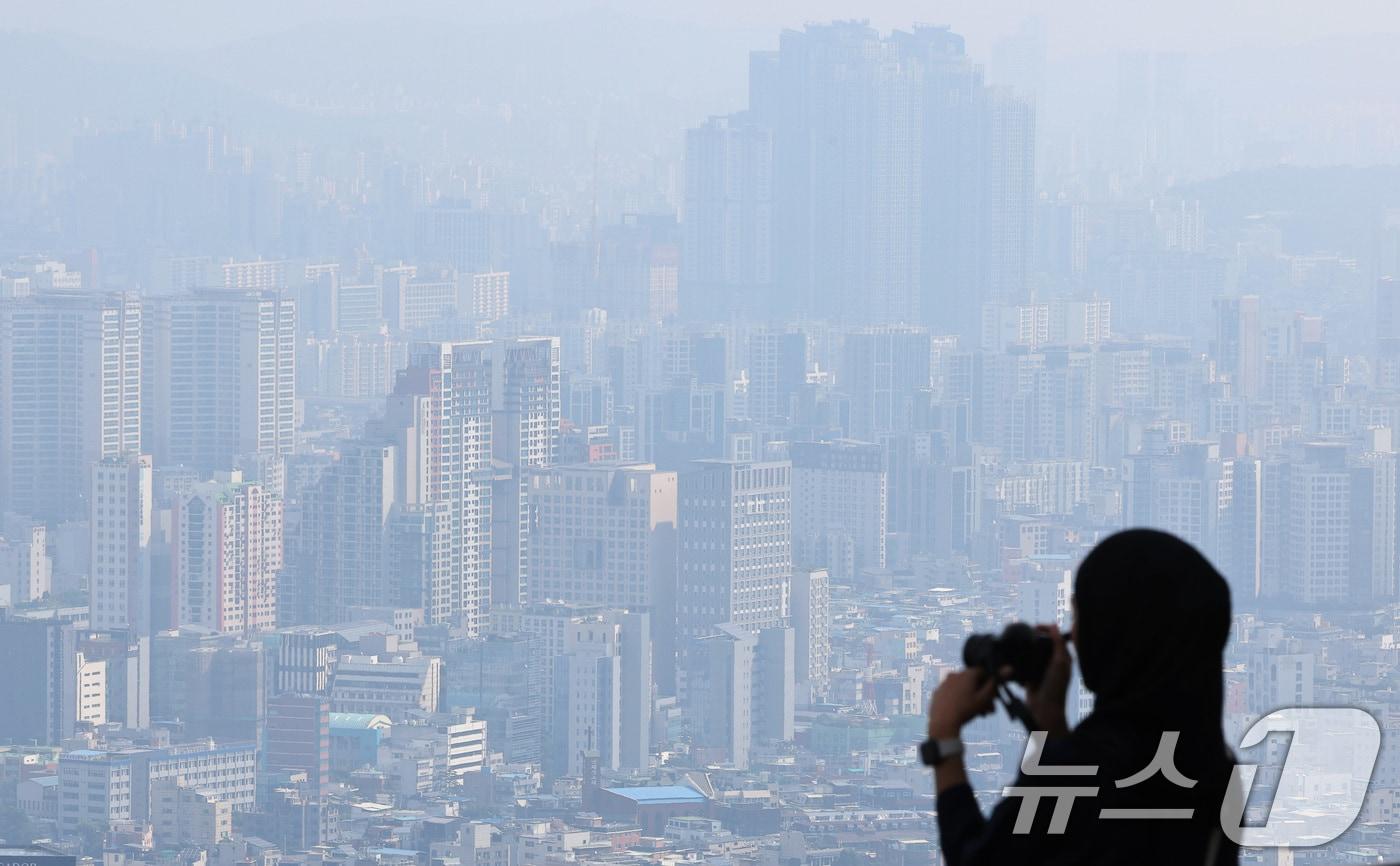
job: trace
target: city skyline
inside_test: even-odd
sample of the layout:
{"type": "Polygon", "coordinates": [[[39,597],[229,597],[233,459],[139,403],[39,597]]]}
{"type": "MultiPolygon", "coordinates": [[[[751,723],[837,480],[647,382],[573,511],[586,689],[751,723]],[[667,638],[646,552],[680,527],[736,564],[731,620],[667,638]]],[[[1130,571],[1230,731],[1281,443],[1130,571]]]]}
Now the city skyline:
{"type": "MultiPolygon", "coordinates": [[[[0,843],[141,866],[545,866],[634,862],[728,866],[940,866],[934,781],[918,759],[931,694],[961,671],[967,639],[1017,621],[1071,628],[1079,562],[1121,528],[1161,528],[1193,546],[1223,574],[1232,599],[1220,723],[1229,747],[1280,708],[1357,706],[1390,738],[1400,725],[1400,98],[1387,80],[1393,11],[1354,1],[1312,29],[1288,6],[1248,33],[1254,7],[1105,13],[1094,32],[1073,36],[1088,6],[952,4],[927,24],[905,3],[881,3],[857,20],[828,2],[639,13],[632,0],[579,9],[462,10],[418,0],[395,15],[358,0],[337,13],[322,3],[175,18],[153,2],[121,21],[65,3],[24,10],[0,36],[0,69],[24,66],[22,85],[0,99],[0,651],[0,843]]],[[[1271,808],[1291,822],[1364,790],[1359,821],[1319,850],[1320,862],[1400,857],[1400,750],[1365,759],[1362,736],[1327,744],[1327,773],[1301,783],[1277,747],[1240,751],[1260,766],[1247,818],[1266,822],[1272,793],[1307,790],[1271,808]]],[[[963,733],[967,776],[983,807],[1015,778],[1027,733],[998,713],[963,733]]],[[[1076,674],[1067,686],[1067,723],[1093,718],[1095,695],[1076,674]]],[[[1257,847],[1239,862],[1279,865],[1280,852],[1257,847]]]]}

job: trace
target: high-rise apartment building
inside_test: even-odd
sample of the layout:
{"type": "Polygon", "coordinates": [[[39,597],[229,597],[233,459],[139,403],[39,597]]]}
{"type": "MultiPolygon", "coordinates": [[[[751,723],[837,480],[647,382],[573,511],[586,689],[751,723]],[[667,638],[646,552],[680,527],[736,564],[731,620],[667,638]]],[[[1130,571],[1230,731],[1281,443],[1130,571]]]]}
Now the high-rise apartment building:
{"type": "Polygon", "coordinates": [[[1397,513],[1397,455],[1390,443],[1390,430],[1381,428],[1383,443],[1375,443],[1352,462],[1352,545],[1350,556],[1352,572],[1351,599],[1357,602],[1368,599],[1374,602],[1394,598],[1397,592],[1397,513]]]}
{"type": "Polygon", "coordinates": [[[282,292],[215,289],[194,291],[149,302],[144,344],[147,361],[144,371],[143,423],[150,452],[158,465],[184,464],[203,474],[234,468],[238,457],[250,455],[284,456],[292,452],[295,442],[296,317],[294,300],[282,292]]]}
{"type": "Polygon", "coordinates": [[[457,311],[459,301],[457,284],[454,280],[446,279],[431,280],[405,279],[390,279],[386,272],[382,299],[384,315],[389,327],[399,331],[415,331],[452,317],[457,311]]]}
{"type": "Polygon", "coordinates": [[[450,527],[448,551],[450,577],[447,609],[451,621],[476,634],[489,603],[492,551],[492,395],[493,387],[492,350],[490,342],[416,343],[411,351],[410,366],[401,373],[393,394],[388,398],[381,431],[395,446],[395,501],[409,505],[446,503],[450,527]]]}
{"type": "Polygon", "coordinates": [[[0,431],[0,512],[18,512],[51,521],[86,519],[92,465],[107,457],[140,453],[142,397],[142,305],[137,298],[125,295],[56,290],[0,302],[0,431]]]}
{"type": "Polygon", "coordinates": [[[1312,442],[1293,448],[1289,460],[1265,476],[1264,526],[1265,562],[1265,569],[1276,581],[1267,581],[1263,592],[1310,605],[1346,603],[1352,594],[1353,479],[1344,443],[1312,442]]]}
{"type": "Polygon", "coordinates": [[[151,628],[151,565],[150,554],[153,496],[151,459],[149,455],[107,458],[93,466],[89,524],[90,537],[89,614],[91,627],[100,630],[126,629],[137,635],[149,635],[151,628]]]}
{"type": "Polygon", "coordinates": [[[268,654],[263,643],[244,641],[241,636],[212,633],[205,628],[159,631],[150,640],[151,718],[156,720],[181,719],[186,737],[211,737],[219,740],[256,741],[265,719],[267,688],[268,654]]]}
{"type": "Polygon", "coordinates": [[[771,312],[773,271],[773,130],[742,114],[711,118],[703,125],[686,131],[685,164],[686,175],[681,282],[684,289],[683,312],[696,317],[721,318],[736,310],[752,313],[771,312]]]}
{"type": "Polygon", "coordinates": [[[398,486],[397,449],[392,445],[375,442],[349,441],[340,445],[335,461],[302,493],[303,507],[293,546],[294,587],[288,587],[288,595],[294,597],[289,615],[302,622],[337,622],[345,618],[349,607],[389,603],[390,583],[383,572],[385,531],[398,486]]]}
{"type": "Polygon", "coordinates": [[[558,453],[561,414],[560,393],[559,342],[558,337],[521,337],[496,342],[492,346],[491,410],[492,416],[491,450],[497,471],[492,506],[491,543],[492,550],[490,603],[519,604],[529,595],[529,531],[530,525],[529,472],[555,463],[558,453]]]}
{"type": "Polygon", "coordinates": [[[408,505],[394,505],[385,528],[382,576],[378,590],[389,603],[422,609],[426,623],[450,623],[454,617],[454,592],[459,589],[453,568],[452,505],[444,501],[408,505]]]}
{"type": "Polygon", "coordinates": [[[220,633],[247,634],[275,628],[277,612],[277,581],[283,559],[282,501],[259,484],[244,481],[240,471],[217,473],[214,480],[197,484],[177,501],[172,519],[174,536],[172,558],[173,582],[177,590],[180,622],[184,625],[200,625],[220,633]]]}
{"type": "Polygon", "coordinates": [[[709,249],[731,242],[720,228],[733,202],[764,201],[763,186],[771,183],[771,253],[774,296],[796,298],[799,312],[853,323],[926,322],[942,333],[974,334],[982,302],[1021,303],[1027,296],[1034,185],[1034,109],[1027,100],[985,85],[981,68],[966,56],[963,38],[940,27],[922,26],[884,36],[863,22],[839,22],[783,32],[776,52],[756,52],[751,61],[749,111],[741,118],[692,131],[686,175],[703,190],[687,207],[688,236],[720,238],[709,249]],[[756,133],[725,146],[724,130],[742,122],[771,133],[771,172],[716,168],[725,157],[745,153],[738,144],[753,139],[760,155],[762,138],[756,133]],[[727,181],[738,193],[714,195],[717,180],[727,181]]]}

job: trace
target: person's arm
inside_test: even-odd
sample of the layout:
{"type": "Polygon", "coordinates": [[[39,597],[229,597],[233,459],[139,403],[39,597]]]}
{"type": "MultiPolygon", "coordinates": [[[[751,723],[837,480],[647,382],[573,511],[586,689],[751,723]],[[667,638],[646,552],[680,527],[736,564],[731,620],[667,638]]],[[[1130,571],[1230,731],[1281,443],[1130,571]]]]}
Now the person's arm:
{"type": "MultiPolygon", "coordinates": [[[[940,761],[933,769],[941,849],[949,866],[1002,862],[996,859],[1026,844],[1026,836],[1011,837],[1008,818],[1016,804],[1002,803],[989,821],[981,813],[968,780],[964,757],[960,754],[940,761]]],[[[982,670],[963,670],[948,675],[935,690],[929,712],[928,737],[934,740],[958,738],[965,723],[994,710],[996,680],[982,670]]],[[[1040,727],[1052,741],[1070,733],[1064,707],[1071,666],[1065,641],[1056,626],[1040,626],[1041,631],[1051,636],[1055,646],[1045,675],[1037,686],[1027,689],[1027,705],[1040,727]]]]}
{"type": "MultiPolygon", "coordinates": [[[[963,862],[961,854],[973,840],[984,833],[985,823],[968,781],[964,757],[959,754],[942,759],[933,769],[940,842],[947,864],[958,866],[963,862]]],[[[947,675],[935,691],[930,705],[928,731],[929,739],[939,741],[959,738],[962,727],[974,718],[991,712],[994,707],[996,681],[983,671],[963,670],[947,675]]]]}
{"type": "MultiPolygon", "coordinates": [[[[965,670],[948,674],[936,689],[931,702],[928,727],[928,739],[938,741],[959,738],[963,726],[968,722],[993,710],[996,682],[982,671],[965,670]]],[[[935,782],[935,793],[939,794],[956,785],[966,785],[968,781],[963,756],[958,755],[944,759],[934,768],[935,782]]]]}
{"type": "Polygon", "coordinates": [[[1066,710],[1066,697],[1072,665],[1066,642],[1057,625],[1039,625],[1036,630],[1052,638],[1052,654],[1041,682],[1026,688],[1025,702],[1039,729],[1047,732],[1047,740],[1056,740],[1069,734],[1066,710]]]}

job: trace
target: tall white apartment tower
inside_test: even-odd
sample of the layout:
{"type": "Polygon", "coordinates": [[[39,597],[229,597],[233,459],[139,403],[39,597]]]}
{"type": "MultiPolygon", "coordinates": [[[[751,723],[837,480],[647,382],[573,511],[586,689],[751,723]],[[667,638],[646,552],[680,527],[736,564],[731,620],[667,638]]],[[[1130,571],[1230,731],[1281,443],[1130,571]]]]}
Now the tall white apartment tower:
{"type": "Polygon", "coordinates": [[[416,344],[411,349],[409,367],[401,372],[393,394],[387,399],[382,431],[396,447],[395,500],[406,505],[447,504],[449,527],[448,599],[445,607],[453,623],[463,626],[471,637],[479,633],[489,601],[492,553],[492,343],[481,341],[416,344]]]}
{"type": "Polygon", "coordinates": [[[126,629],[137,635],[148,635],[151,628],[151,576],[149,559],[152,516],[152,461],[149,455],[106,458],[93,467],[89,517],[90,548],[89,606],[91,627],[98,630],[126,629]]]}
{"type": "Polygon", "coordinates": [[[173,521],[172,569],[178,596],[180,625],[199,625],[221,633],[251,634],[276,627],[276,581],[283,562],[282,501],[258,484],[245,482],[240,471],[217,473],[213,481],[198,483],[177,501],[173,521]]]}
{"type": "Polygon", "coordinates": [[[295,431],[295,303],[290,297],[273,290],[205,289],[151,301],[144,343],[148,360],[145,370],[146,398],[142,411],[148,449],[159,465],[186,465],[205,475],[232,467],[238,457],[250,455],[281,456],[293,451],[295,431]]]}
{"type": "Polygon", "coordinates": [[[0,431],[0,512],[14,512],[52,521],[78,520],[86,518],[91,466],[105,458],[141,452],[142,307],[137,298],[128,295],[54,290],[0,302],[0,431]]]}
{"type": "Polygon", "coordinates": [[[677,594],[677,634],[682,638],[697,638],[710,634],[724,622],[753,633],[782,624],[786,614],[786,587],[791,570],[792,504],[791,466],[787,461],[755,462],[698,459],[679,478],[679,564],[677,594]]]}

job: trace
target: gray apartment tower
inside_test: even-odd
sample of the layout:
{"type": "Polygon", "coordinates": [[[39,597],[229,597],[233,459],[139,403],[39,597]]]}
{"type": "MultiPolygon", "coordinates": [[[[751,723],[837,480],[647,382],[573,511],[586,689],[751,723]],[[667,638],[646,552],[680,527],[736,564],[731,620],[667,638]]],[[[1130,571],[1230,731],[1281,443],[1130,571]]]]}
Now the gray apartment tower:
{"type": "Polygon", "coordinates": [[[693,129],[687,137],[686,247],[690,263],[684,276],[686,294],[720,300],[740,295],[746,308],[763,310],[789,298],[803,314],[853,323],[926,322],[942,333],[973,333],[982,303],[1017,303],[1028,295],[1027,271],[1032,239],[1035,112],[1029,101],[985,84],[981,68],[967,57],[963,38],[942,27],[919,26],[885,36],[862,22],[838,22],[783,32],[777,50],[751,56],[749,110],[693,129]]]}
{"type": "Polygon", "coordinates": [[[284,456],[294,447],[296,324],[295,301],[278,290],[201,289],[148,302],[143,341],[144,350],[142,424],[148,450],[158,465],[185,465],[203,474],[234,468],[236,458],[255,455],[284,456]]]}
{"type": "Polygon", "coordinates": [[[0,512],[14,511],[50,521],[86,519],[92,465],[105,458],[141,452],[142,364],[142,304],[132,295],[54,290],[0,302],[0,432],[0,512]]]}

